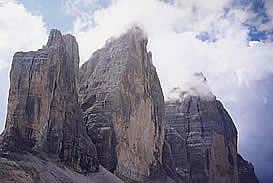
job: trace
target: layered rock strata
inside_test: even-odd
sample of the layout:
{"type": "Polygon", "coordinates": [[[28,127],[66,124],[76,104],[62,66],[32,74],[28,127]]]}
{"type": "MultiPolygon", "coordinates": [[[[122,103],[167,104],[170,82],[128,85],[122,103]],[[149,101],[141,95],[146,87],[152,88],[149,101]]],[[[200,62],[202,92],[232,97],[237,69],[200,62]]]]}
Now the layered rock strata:
{"type": "Polygon", "coordinates": [[[180,100],[166,102],[166,123],[168,126],[166,134],[166,143],[170,145],[170,150],[173,160],[174,168],[173,175],[176,175],[181,180],[177,182],[198,183],[217,183],[221,182],[230,183],[238,183],[237,149],[237,131],[230,116],[223,106],[209,90],[205,91],[199,91],[199,89],[208,89],[206,81],[202,74],[197,74],[196,77],[199,86],[204,85],[199,88],[191,88],[188,91],[180,93],[180,100]]]}
{"type": "Polygon", "coordinates": [[[7,119],[5,129],[0,138],[0,180],[5,183],[9,182],[66,182],[77,183],[81,182],[96,183],[106,182],[122,183],[122,179],[125,183],[223,183],[258,183],[252,164],[244,160],[237,152],[237,131],[230,116],[223,106],[210,91],[205,78],[201,73],[195,75],[194,85],[185,90],[175,89],[179,96],[179,100],[172,100],[165,103],[160,84],[155,68],[152,63],[152,55],[147,50],[147,38],[141,29],[134,27],[118,38],[108,41],[104,48],[97,50],[87,62],[79,69],[79,56],[78,45],[75,38],[71,35],[63,35],[57,30],[51,30],[47,45],[35,52],[18,52],[14,55],[10,75],[11,84],[10,88],[7,119]],[[115,173],[121,180],[112,174],[108,170],[115,173]]]}
{"type": "Polygon", "coordinates": [[[8,110],[6,124],[3,136],[2,150],[10,152],[16,152],[25,151],[37,153],[44,153],[53,158],[57,158],[77,171],[82,172],[96,171],[98,168],[98,163],[95,146],[87,135],[83,121],[82,112],[78,103],[78,97],[76,85],[76,79],[78,74],[79,58],[78,45],[75,38],[71,35],[63,35],[57,30],[51,30],[47,45],[37,51],[23,52],[18,52],[14,54],[10,75],[10,87],[8,103],[8,110]]]}
{"type": "Polygon", "coordinates": [[[238,154],[237,159],[238,165],[238,169],[239,183],[259,183],[259,182],[255,174],[253,164],[243,159],[241,155],[238,154]]]}
{"type": "Polygon", "coordinates": [[[190,183],[190,169],[188,160],[187,147],[187,143],[186,139],[179,134],[174,128],[167,126],[165,129],[165,140],[163,152],[163,167],[168,175],[172,178],[177,182],[190,183]]]}
{"type": "Polygon", "coordinates": [[[74,171],[69,168],[58,163],[47,157],[40,158],[30,153],[10,153],[8,154],[0,154],[0,177],[1,183],[124,183],[121,180],[105,169],[101,166],[99,166],[98,171],[93,173],[88,173],[82,174],[74,171]]]}
{"type": "Polygon", "coordinates": [[[104,48],[97,50],[85,64],[80,69],[79,92],[80,96],[81,106],[85,114],[84,118],[88,133],[97,147],[99,160],[103,166],[110,170],[127,182],[142,182],[157,174],[161,168],[162,160],[162,153],[164,138],[164,99],[159,80],[155,68],[152,63],[152,57],[150,52],[147,52],[147,38],[141,29],[134,27],[118,38],[108,41],[104,48]]]}

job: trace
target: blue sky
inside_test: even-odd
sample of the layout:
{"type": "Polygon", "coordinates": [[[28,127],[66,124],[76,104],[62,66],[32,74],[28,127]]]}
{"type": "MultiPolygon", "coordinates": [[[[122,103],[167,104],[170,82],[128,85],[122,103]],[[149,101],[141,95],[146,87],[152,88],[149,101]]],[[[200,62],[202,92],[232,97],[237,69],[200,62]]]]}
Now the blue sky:
{"type": "MultiPolygon", "coordinates": [[[[22,3],[26,9],[35,15],[39,15],[43,17],[43,19],[46,24],[47,29],[57,28],[64,32],[72,32],[73,28],[73,23],[76,19],[76,15],[72,13],[70,14],[66,12],[65,7],[65,0],[61,0],[57,1],[51,0],[46,1],[40,0],[18,0],[18,2],[22,3]]],[[[262,18],[264,22],[270,21],[266,13],[264,0],[233,0],[231,3],[233,7],[241,7],[250,6],[253,11],[257,14],[256,18],[262,18]]],[[[255,26],[250,24],[246,24],[249,28],[250,32],[249,33],[249,39],[253,41],[260,41],[268,39],[268,37],[272,37],[269,39],[273,40],[273,30],[261,31],[257,30],[255,26]]],[[[92,8],[87,8],[83,6],[77,7],[83,11],[87,11],[91,14],[97,9],[99,9],[107,7],[111,4],[111,0],[101,0],[92,8]]],[[[208,40],[212,41],[216,39],[207,32],[201,32],[197,37],[204,41],[208,40]]],[[[163,1],[171,4],[175,1],[171,0],[165,0],[163,1]]]]}
{"type": "MultiPolygon", "coordinates": [[[[63,32],[71,32],[73,29],[73,23],[76,19],[77,13],[71,11],[69,14],[66,9],[66,3],[70,1],[62,0],[46,0],[48,1],[42,0],[18,0],[18,2],[22,3],[26,9],[35,15],[39,15],[42,16],[47,28],[49,29],[56,28],[60,29],[63,32]]],[[[94,1],[93,6],[87,7],[80,1],[79,2],[74,4],[77,9],[81,11],[85,11],[91,14],[97,9],[105,8],[111,4],[111,0],[99,0],[101,1],[95,0],[91,0],[93,3],[94,1]]]]}
{"type": "Polygon", "coordinates": [[[273,180],[272,174],[273,168],[273,146],[268,141],[269,136],[272,140],[273,124],[273,118],[272,114],[273,100],[272,86],[273,80],[273,0],[186,0],[87,0],[0,0],[0,81],[2,85],[0,89],[0,129],[4,126],[9,85],[8,76],[13,53],[17,51],[35,50],[45,44],[49,30],[53,28],[58,28],[64,33],[73,33],[77,38],[80,48],[81,63],[88,59],[95,50],[103,46],[106,40],[113,36],[117,36],[133,24],[141,25],[147,33],[149,40],[148,48],[153,52],[153,61],[157,69],[162,85],[166,99],[176,96],[169,91],[175,87],[186,89],[192,85],[189,78],[195,72],[203,72],[206,76],[213,91],[230,112],[239,131],[239,150],[245,158],[255,163],[255,168],[262,183],[268,183],[273,180]],[[259,148],[260,157],[255,156],[259,148]]]}
{"type": "Polygon", "coordinates": [[[76,19],[74,16],[70,15],[65,12],[64,3],[62,0],[46,0],[48,1],[42,0],[21,0],[17,2],[19,2],[23,4],[25,8],[33,14],[42,16],[47,28],[49,29],[53,28],[57,28],[63,31],[63,32],[67,32],[72,30],[73,26],[72,22],[76,19]]]}

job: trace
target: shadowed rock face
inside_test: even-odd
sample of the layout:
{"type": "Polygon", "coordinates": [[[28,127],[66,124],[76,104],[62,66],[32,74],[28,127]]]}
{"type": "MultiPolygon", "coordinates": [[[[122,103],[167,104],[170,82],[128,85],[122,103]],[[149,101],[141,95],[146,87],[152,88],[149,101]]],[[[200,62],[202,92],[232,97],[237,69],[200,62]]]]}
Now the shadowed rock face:
{"type": "Polygon", "coordinates": [[[180,99],[169,101],[164,104],[164,99],[156,70],[152,63],[151,53],[147,52],[147,39],[143,31],[135,27],[118,38],[107,42],[105,47],[95,52],[89,60],[79,69],[79,60],[78,45],[75,38],[71,35],[62,35],[58,30],[51,30],[47,45],[35,52],[18,52],[14,55],[10,77],[11,82],[6,125],[4,132],[0,137],[0,182],[27,182],[65,182],[78,183],[82,182],[95,183],[123,183],[120,179],[111,174],[108,170],[113,172],[127,183],[143,182],[148,183],[211,183],[258,183],[253,166],[237,154],[237,131],[231,118],[223,106],[210,91],[203,74],[196,74],[197,81],[187,91],[173,90],[179,93],[180,99]]]}
{"type": "Polygon", "coordinates": [[[241,155],[238,154],[237,159],[238,161],[239,183],[259,183],[259,182],[255,174],[253,165],[249,162],[243,159],[241,155]]]}
{"type": "Polygon", "coordinates": [[[70,35],[63,36],[58,30],[52,30],[49,37],[47,45],[37,51],[25,52],[18,52],[14,54],[10,76],[10,86],[7,119],[5,129],[3,133],[3,139],[2,148],[6,151],[16,151],[43,152],[64,162],[79,172],[94,171],[98,168],[98,163],[96,155],[96,149],[86,132],[78,99],[76,84],[76,78],[78,74],[79,55],[78,50],[78,45],[74,37],[70,35]]]}
{"type": "Polygon", "coordinates": [[[49,158],[43,157],[42,159],[29,153],[20,154],[18,153],[10,153],[6,156],[0,156],[0,177],[1,183],[123,183],[120,179],[115,176],[101,166],[99,167],[97,172],[93,173],[81,174],[72,170],[53,161],[49,158]]]}
{"type": "MultiPolygon", "coordinates": [[[[192,91],[183,93],[181,100],[166,102],[166,122],[167,126],[166,133],[166,143],[170,145],[170,150],[172,155],[174,167],[176,171],[171,172],[184,182],[195,183],[217,183],[221,182],[230,183],[238,183],[237,150],[237,132],[232,120],[220,101],[216,100],[215,96],[210,91],[199,93],[197,89],[192,91]]],[[[201,84],[206,84],[206,79],[201,79],[201,84]]],[[[199,77],[203,75],[196,75],[199,77]]]]}
{"type": "Polygon", "coordinates": [[[187,150],[186,145],[186,139],[179,134],[175,129],[168,126],[165,129],[165,139],[163,153],[163,165],[165,170],[167,174],[171,177],[177,182],[184,182],[189,183],[190,181],[190,174],[189,170],[190,170],[189,166],[187,150]]]}
{"type": "Polygon", "coordinates": [[[143,181],[154,175],[159,171],[162,160],[162,152],[164,137],[164,124],[163,120],[164,114],[164,100],[159,80],[155,68],[152,63],[151,53],[147,53],[147,39],[142,30],[136,27],[122,35],[117,39],[109,41],[103,48],[95,52],[91,57],[80,69],[79,93],[82,108],[85,114],[84,118],[89,135],[97,147],[100,163],[109,170],[114,171],[120,177],[127,182],[134,181],[143,181]]]}

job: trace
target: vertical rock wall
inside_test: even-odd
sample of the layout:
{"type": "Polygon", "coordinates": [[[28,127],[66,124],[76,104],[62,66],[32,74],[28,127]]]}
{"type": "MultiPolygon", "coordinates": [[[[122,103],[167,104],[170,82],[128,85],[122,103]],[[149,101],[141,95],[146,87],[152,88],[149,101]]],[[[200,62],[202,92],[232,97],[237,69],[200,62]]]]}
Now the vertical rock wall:
{"type": "MultiPolygon", "coordinates": [[[[196,74],[198,86],[189,88],[189,90],[180,92],[180,99],[164,103],[164,99],[159,80],[155,68],[152,63],[152,55],[147,50],[147,38],[141,29],[134,27],[118,38],[108,41],[104,48],[97,50],[87,62],[79,69],[79,49],[75,38],[71,35],[63,35],[57,30],[52,30],[46,46],[34,52],[18,52],[14,55],[10,75],[10,86],[6,126],[1,138],[1,157],[2,151],[17,152],[16,157],[22,157],[21,152],[31,152],[49,156],[51,167],[55,167],[56,160],[63,162],[74,170],[82,173],[98,171],[99,163],[128,183],[135,182],[174,182],[163,174],[165,173],[178,183],[258,183],[253,166],[237,154],[237,131],[231,118],[223,106],[209,90],[205,79],[202,74],[196,74]]],[[[50,169],[46,163],[38,164],[45,161],[26,153],[29,160],[9,160],[5,157],[1,159],[3,168],[8,167],[15,172],[20,170],[18,180],[25,176],[35,179],[41,175],[35,174],[42,169],[50,169]],[[30,165],[33,169],[34,173],[23,168],[30,165]],[[16,165],[21,163],[21,167],[16,165]]],[[[46,180],[67,181],[71,179],[75,182],[81,181],[65,171],[51,172],[51,177],[44,173],[46,180]]],[[[91,181],[89,176],[81,180],[91,181]]],[[[4,175],[7,180],[11,177],[4,175]]]]}
{"type": "Polygon", "coordinates": [[[60,159],[78,171],[84,172],[87,171],[96,171],[98,165],[95,146],[92,143],[86,132],[80,108],[76,86],[76,80],[78,73],[79,56],[78,49],[78,45],[75,38],[69,34],[64,36],[57,30],[52,30],[49,37],[47,45],[37,51],[25,52],[18,52],[14,55],[10,75],[10,86],[6,126],[3,135],[3,149],[10,151],[19,151],[21,150],[33,152],[44,152],[53,157],[60,159]]]}
{"type": "MultiPolygon", "coordinates": [[[[174,101],[166,103],[166,124],[174,131],[173,134],[177,133],[176,139],[180,138],[182,142],[174,143],[171,149],[173,158],[176,163],[176,172],[183,181],[193,183],[217,183],[221,182],[226,183],[238,183],[237,150],[237,132],[232,120],[223,106],[220,101],[216,100],[216,98],[211,92],[199,93],[198,88],[196,88],[189,92],[184,92],[181,96],[181,100],[174,101]],[[185,149],[186,151],[180,150],[185,149]]],[[[197,79],[202,85],[206,85],[206,79],[204,79],[202,75],[198,74],[197,79]]],[[[166,141],[171,145],[174,141],[169,139],[167,135],[166,141]]]]}
{"type": "Polygon", "coordinates": [[[147,39],[142,30],[136,27],[134,27],[117,39],[112,40],[107,43],[105,47],[95,52],[92,56],[80,69],[80,86],[79,90],[80,98],[85,116],[85,120],[89,135],[97,146],[100,163],[109,170],[114,171],[120,177],[127,182],[141,182],[158,173],[162,162],[162,152],[164,137],[164,100],[159,80],[157,76],[155,68],[152,64],[151,53],[147,53],[147,39]]]}
{"type": "Polygon", "coordinates": [[[249,162],[243,159],[241,155],[238,154],[237,158],[238,162],[238,169],[239,183],[259,183],[259,182],[255,174],[253,165],[249,162]]]}
{"type": "Polygon", "coordinates": [[[186,137],[181,136],[175,129],[167,125],[165,129],[165,140],[163,152],[163,162],[164,168],[167,174],[177,182],[190,183],[190,171],[188,155],[187,150],[187,142],[185,138],[186,137]]]}

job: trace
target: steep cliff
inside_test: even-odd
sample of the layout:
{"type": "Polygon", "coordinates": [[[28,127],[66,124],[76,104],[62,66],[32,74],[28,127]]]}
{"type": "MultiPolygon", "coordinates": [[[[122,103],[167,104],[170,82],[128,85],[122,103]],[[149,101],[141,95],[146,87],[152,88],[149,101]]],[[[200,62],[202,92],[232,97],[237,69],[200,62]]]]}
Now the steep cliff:
{"type": "Polygon", "coordinates": [[[171,146],[170,150],[172,155],[176,170],[173,174],[180,178],[180,182],[195,183],[217,183],[221,182],[230,183],[238,183],[237,150],[237,131],[229,115],[221,103],[208,89],[206,81],[202,74],[196,74],[196,82],[198,82],[198,88],[191,88],[188,91],[180,93],[180,100],[166,102],[166,123],[168,126],[167,130],[170,131],[173,137],[177,142],[169,138],[170,133],[166,133],[167,136],[166,141],[171,146]]]}
{"type": "Polygon", "coordinates": [[[46,45],[37,51],[15,53],[10,74],[10,87],[7,118],[4,132],[0,137],[0,182],[16,182],[23,183],[34,182],[109,183],[122,183],[122,179],[126,183],[191,183],[258,183],[252,164],[244,160],[237,152],[237,131],[230,116],[223,106],[210,91],[205,78],[201,73],[196,74],[192,86],[184,90],[177,88],[172,92],[178,93],[179,99],[169,101],[165,103],[159,79],[152,63],[152,55],[147,50],[147,37],[139,27],[134,27],[126,33],[115,39],[108,41],[104,47],[94,52],[90,59],[79,69],[79,49],[75,38],[71,35],[63,35],[57,30],[52,30],[46,45]]]}
{"type": "Polygon", "coordinates": [[[161,168],[162,160],[162,153],[164,138],[164,100],[159,80],[157,76],[156,70],[152,63],[151,53],[147,52],[147,38],[141,29],[134,27],[127,32],[116,39],[111,40],[106,43],[105,47],[95,52],[91,57],[80,69],[79,91],[81,106],[85,114],[84,118],[89,135],[97,147],[99,160],[103,166],[110,170],[127,182],[139,182],[149,180],[149,178],[157,174],[161,168]]]}
{"type": "Polygon", "coordinates": [[[188,158],[187,147],[187,143],[186,139],[179,134],[174,128],[167,126],[165,129],[165,139],[163,153],[163,167],[167,174],[177,182],[190,183],[190,170],[188,158]]]}
{"type": "Polygon", "coordinates": [[[253,165],[249,162],[243,159],[241,155],[238,154],[237,159],[238,163],[239,183],[259,183],[259,182],[255,174],[253,165]]]}
{"type": "Polygon", "coordinates": [[[51,30],[47,45],[37,51],[25,52],[18,52],[14,54],[10,75],[10,86],[7,117],[5,129],[2,136],[3,136],[2,150],[9,152],[18,152],[25,151],[35,153],[45,153],[53,158],[58,159],[78,172],[83,172],[96,171],[98,168],[98,163],[96,149],[86,132],[78,99],[76,84],[76,78],[78,74],[79,55],[78,50],[78,45],[75,38],[69,34],[64,36],[57,30],[51,30]]]}
{"type": "Polygon", "coordinates": [[[98,167],[98,172],[86,173],[84,174],[74,171],[68,167],[59,162],[53,161],[52,159],[45,156],[41,157],[36,156],[30,153],[13,153],[9,152],[4,154],[0,153],[0,182],[3,183],[123,183],[121,180],[105,169],[102,166],[98,167]]]}

